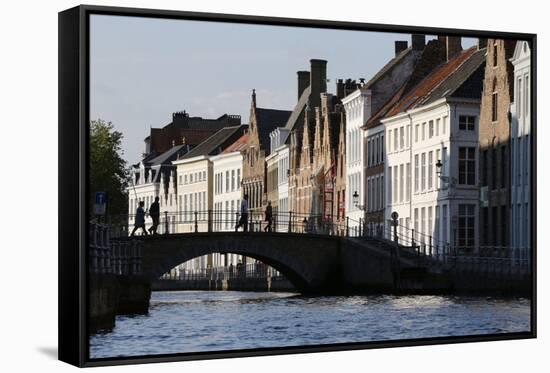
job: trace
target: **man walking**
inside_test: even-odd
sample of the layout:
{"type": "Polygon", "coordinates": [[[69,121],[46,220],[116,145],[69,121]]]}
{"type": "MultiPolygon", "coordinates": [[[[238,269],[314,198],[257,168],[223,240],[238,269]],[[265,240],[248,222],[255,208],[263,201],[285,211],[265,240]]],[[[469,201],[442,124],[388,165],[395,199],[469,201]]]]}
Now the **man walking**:
{"type": "Polygon", "coordinates": [[[235,231],[238,231],[238,228],[243,227],[243,232],[247,232],[248,230],[248,194],[244,194],[242,202],[241,200],[240,213],[241,215],[238,223],[235,227],[235,231]]]}
{"type": "Polygon", "coordinates": [[[146,236],[148,235],[147,231],[145,227],[145,212],[143,208],[144,207],[144,203],[143,201],[139,201],[139,205],[137,209],[136,208],[135,221],[135,225],[131,235],[133,238],[134,234],[138,228],[141,228],[146,236]]]}
{"type": "Polygon", "coordinates": [[[160,214],[159,197],[157,196],[154,201],[151,205],[149,209],[149,214],[152,220],[152,225],[149,229],[149,233],[153,235],[157,235],[157,230],[159,223],[160,214]]]}
{"type": "Polygon", "coordinates": [[[267,223],[267,224],[264,229],[264,232],[272,232],[272,223],[273,217],[271,201],[268,201],[268,204],[265,211],[265,220],[267,223]]]}

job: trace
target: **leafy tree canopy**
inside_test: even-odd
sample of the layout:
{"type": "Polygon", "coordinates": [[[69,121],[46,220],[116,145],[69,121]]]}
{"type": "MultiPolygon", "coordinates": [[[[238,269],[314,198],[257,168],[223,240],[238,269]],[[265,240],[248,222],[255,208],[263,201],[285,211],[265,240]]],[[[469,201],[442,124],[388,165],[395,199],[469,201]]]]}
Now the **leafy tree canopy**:
{"type": "Polygon", "coordinates": [[[127,214],[128,208],[128,199],[126,189],[128,181],[128,176],[126,168],[126,162],[122,157],[121,141],[124,135],[120,132],[115,130],[112,122],[106,122],[101,119],[97,119],[90,122],[90,191],[91,207],[93,206],[95,193],[101,191],[107,193],[107,215],[127,214]]]}

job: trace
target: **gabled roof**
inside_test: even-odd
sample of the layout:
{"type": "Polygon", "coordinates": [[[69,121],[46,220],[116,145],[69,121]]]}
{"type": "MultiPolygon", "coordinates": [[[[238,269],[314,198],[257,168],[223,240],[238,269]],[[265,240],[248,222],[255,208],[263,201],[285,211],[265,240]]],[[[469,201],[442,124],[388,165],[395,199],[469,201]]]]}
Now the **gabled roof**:
{"type": "Polygon", "coordinates": [[[406,56],[412,52],[412,46],[402,51],[396,56],[389,61],[365,84],[365,88],[369,88],[374,84],[392,70],[392,68],[399,64],[401,60],[403,60],[406,56]]]}
{"type": "Polygon", "coordinates": [[[167,151],[163,153],[152,159],[148,162],[148,166],[152,167],[153,166],[157,166],[165,164],[169,164],[172,160],[176,159],[181,152],[185,152],[186,145],[179,145],[173,147],[167,151]]]}
{"type": "Polygon", "coordinates": [[[433,102],[445,97],[456,97],[479,98],[481,94],[481,88],[483,79],[482,75],[486,51],[485,49],[478,50],[477,47],[473,47],[460,53],[449,61],[442,63],[417,84],[413,87],[409,89],[408,82],[405,82],[401,88],[383,105],[381,109],[370,118],[365,127],[369,128],[378,125],[381,119],[394,116],[398,114],[433,102]]]}
{"type": "Polygon", "coordinates": [[[222,151],[222,153],[229,153],[239,151],[239,152],[245,149],[247,145],[248,138],[248,134],[244,134],[232,144],[222,151]]]}
{"type": "Polygon", "coordinates": [[[226,127],[218,131],[201,143],[179,159],[187,159],[199,156],[215,155],[220,153],[228,146],[235,142],[235,140],[242,136],[245,130],[249,126],[245,125],[239,125],[241,126],[226,127]]]}
{"type": "Polygon", "coordinates": [[[287,121],[285,125],[285,129],[293,130],[299,120],[302,113],[306,107],[308,103],[311,93],[311,86],[307,86],[302,93],[296,105],[287,121]]]}
{"type": "Polygon", "coordinates": [[[256,120],[260,145],[262,149],[264,149],[267,155],[269,154],[270,146],[270,139],[269,135],[275,128],[280,127],[284,127],[292,113],[291,111],[271,109],[261,108],[255,108],[256,116],[256,120]]]}

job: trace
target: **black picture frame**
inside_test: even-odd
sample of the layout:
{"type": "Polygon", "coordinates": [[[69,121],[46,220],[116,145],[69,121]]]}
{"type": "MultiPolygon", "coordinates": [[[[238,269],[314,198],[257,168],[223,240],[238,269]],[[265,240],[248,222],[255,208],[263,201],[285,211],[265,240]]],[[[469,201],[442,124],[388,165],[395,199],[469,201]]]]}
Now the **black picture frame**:
{"type": "Polygon", "coordinates": [[[59,360],[81,367],[225,358],[379,348],[537,338],[536,259],[537,236],[536,204],[537,100],[537,34],[394,25],[303,19],[283,18],[131,8],[81,5],[59,13],[59,164],[59,331],[59,360]],[[88,244],[88,229],[87,225],[90,207],[88,201],[88,168],[89,78],[89,19],[91,15],[115,15],[120,16],[191,20],[333,29],[406,33],[441,34],[455,36],[528,40],[531,47],[531,114],[531,142],[531,188],[532,204],[531,215],[532,257],[531,332],[472,336],[413,339],[378,342],[350,343],[282,348],[265,348],[211,352],[170,354],[163,355],[117,358],[92,359],[88,358],[87,311],[87,267],[86,248],[88,244]]]}

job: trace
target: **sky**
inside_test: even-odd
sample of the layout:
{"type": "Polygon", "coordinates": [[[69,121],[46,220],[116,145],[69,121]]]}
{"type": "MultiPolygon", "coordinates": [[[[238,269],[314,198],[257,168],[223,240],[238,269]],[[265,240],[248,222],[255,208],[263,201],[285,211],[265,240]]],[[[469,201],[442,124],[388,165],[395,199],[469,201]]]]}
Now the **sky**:
{"type": "MultiPolygon", "coordinates": [[[[394,56],[394,40],[406,40],[410,43],[410,34],[405,34],[240,24],[100,15],[92,15],[90,23],[90,118],[111,121],[117,130],[123,133],[123,156],[129,163],[137,163],[144,149],[143,140],[148,135],[150,127],[162,127],[169,123],[173,112],[186,110],[192,116],[216,118],[226,113],[241,115],[243,123],[248,123],[252,88],[256,90],[258,107],[292,110],[297,101],[297,86],[296,71],[309,69],[309,59],[327,59],[328,90],[334,94],[336,79],[369,79],[388,61],[394,56]]],[[[474,44],[475,40],[464,38],[462,44],[465,48],[474,44]]]]}

